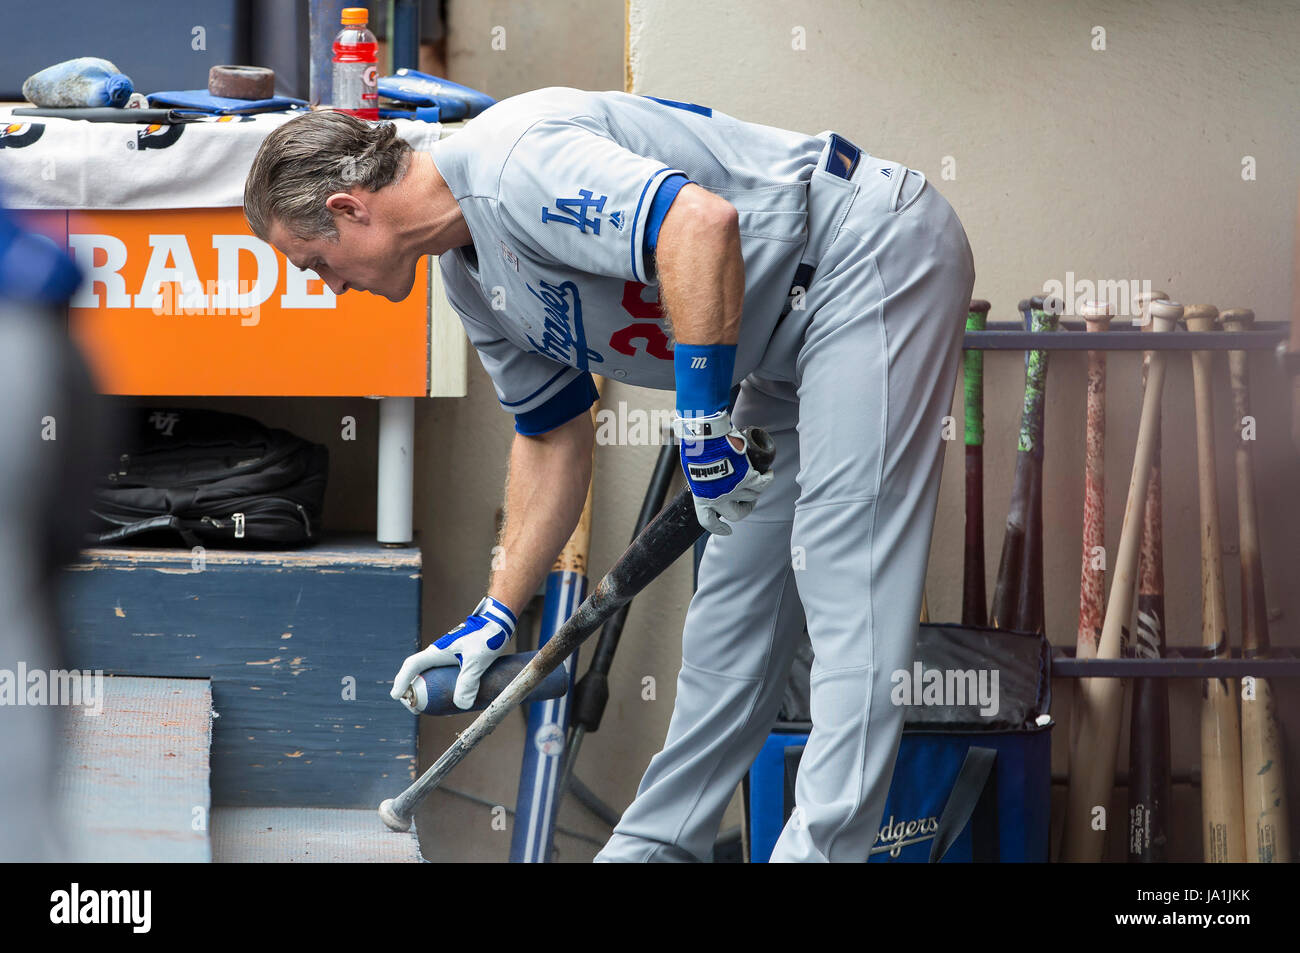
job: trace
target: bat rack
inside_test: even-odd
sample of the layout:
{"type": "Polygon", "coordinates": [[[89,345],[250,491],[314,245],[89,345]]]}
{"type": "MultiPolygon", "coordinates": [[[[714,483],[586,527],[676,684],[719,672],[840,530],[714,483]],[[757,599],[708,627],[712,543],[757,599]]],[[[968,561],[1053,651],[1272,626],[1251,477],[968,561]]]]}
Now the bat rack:
{"type": "Polygon", "coordinates": [[[1086,332],[1083,321],[1062,320],[1056,332],[1027,332],[1021,323],[1005,322],[990,322],[985,331],[965,331],[963,347],[970,350],[1145,351],[1274,350],[1284,346],[1289,330],[1289,323],[1255,321],[1254,330],[1237,332],[1191,332],[1181,329],[1160,334],[1142,333],[1141,325],[1131,324],[1113,326],[1113,330],[1086,332]]]}
{"type": "MultiPolygon", "coordinates": [[[[1180,328],[1162,334],[1142,333],[1142,327],[1132,323],[1113,325],[1111,330],[1087,332],[1085,321],[1062,319],[1056,332],[1028,332],[1020,322],[990,322],[983,331],[966,331],[962,348],[970,350],[1041,351],[1218,351],[1275,350],[1282,361],[1290,326],[1287,322],[1255,322],[1253,330],[1238,332],[1190,332],[1180,328]]],[[[1074,647],[1052,647],[1052,676],[1064,678],[1238,678],[1249,675],[1264,678],[1300,678],[1300,647],[1272,647],[1268,658],[1245,658],[1235,649],[1230,658],[1207,658],[1200,647],[1167,647],[1162,658],[1076,659],[1074,647]]]]}
{"type": "Polygon", "coordinates": [[[1166,647],[1164,657],[1156,658],[1125,657],[1113,659],[1077,659],[1073,647],[1052,647],[1051,677],[1074,678],[1142,678],[1146,677],[1217,678],[1239,678],[1245,676],[1264,678],[1300,678],[1300,648],[1273,646],[1268,658],[1245,658],[1236,649],[1229,658],[1206,658],[1201,647],[1166,647]]]}

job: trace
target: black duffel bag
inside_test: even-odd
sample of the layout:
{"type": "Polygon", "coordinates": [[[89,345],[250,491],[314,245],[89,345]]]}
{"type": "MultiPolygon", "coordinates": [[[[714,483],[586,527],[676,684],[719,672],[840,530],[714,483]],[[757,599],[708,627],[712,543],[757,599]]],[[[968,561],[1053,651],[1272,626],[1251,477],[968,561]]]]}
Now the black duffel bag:
{"type": "Polygon", "coordinates": [[[86,539],[91,544],[117,543],[128,539],[140,544],[173,544],[177,535],[186,546],[207,545],[248,548],[301,546],[319,537],[328,465],[328,448],[240,415],[202,409],[139,407],[128,412],[119,431],[121,445],[98,478],[91,511],[98,524],[86,539]]]}

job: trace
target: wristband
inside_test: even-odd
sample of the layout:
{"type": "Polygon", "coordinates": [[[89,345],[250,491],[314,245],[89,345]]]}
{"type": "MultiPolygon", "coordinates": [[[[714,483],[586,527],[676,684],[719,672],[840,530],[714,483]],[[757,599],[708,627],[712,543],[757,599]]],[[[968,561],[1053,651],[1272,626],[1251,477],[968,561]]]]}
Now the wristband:
{"type": "Polygon", "coordinates": [[[725,410],[708,416],[686,417],[676,417],[673,422],[673,434],[680,440],[706,440],[727,435],[732,431],[733,427],[729,413],[725,410]]]}
{"type": "Polygon", "coordinates": [[[485,596],[471,614],[473,616],[481,616],[500,625],[507,634],[507,639],[512,636],[517,623],[517,619],[508,607],[489,596],[485,596]]]}
{"type": "Polygon", "coordinates": [[[710,416],[727,409],[730,401],[731,379],[735,366],[736,345],[691,345],[677,344],[674,349],[674,361],[677,413],[679,417],[710,416]]]}

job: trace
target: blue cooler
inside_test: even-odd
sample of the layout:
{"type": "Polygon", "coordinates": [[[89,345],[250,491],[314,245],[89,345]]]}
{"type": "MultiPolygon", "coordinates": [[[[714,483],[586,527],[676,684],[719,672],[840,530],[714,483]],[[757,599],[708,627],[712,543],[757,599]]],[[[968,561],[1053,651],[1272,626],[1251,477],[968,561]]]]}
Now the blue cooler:
{"type": "MultiPolygon", "coordinates": [[[[881,824],[869,860],[875,862],[1048,862],[1049,854],[1050,796],[1050,646],[1042,635],[955,625],[923,624],[919,634],[912,672],[898,673],[893,688],[907,704],[902,739],[881,824]]],[[[751,862],[767,862],[794,804],[794,780],[811,725],[805,722],[778,722],[753,763],[744,787],[751,862]]]]}

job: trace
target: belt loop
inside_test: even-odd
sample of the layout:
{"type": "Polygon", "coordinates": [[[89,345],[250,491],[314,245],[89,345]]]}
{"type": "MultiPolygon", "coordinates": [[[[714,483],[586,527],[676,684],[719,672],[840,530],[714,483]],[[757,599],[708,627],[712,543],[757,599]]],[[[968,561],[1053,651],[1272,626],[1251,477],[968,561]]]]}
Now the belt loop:
{"type": "Polygon", "coordinates": [[[923,192],[926,186],[926,179],[923,173],[917,170],[911,170],[899,164],[898,181],[895,185],[891,199],[890,206],[891,211],[896,213],[902,211],[913,203],[923,192]],[[899,206],[902,188],[909,174],[916,174],[920,180],[917,191],[903,206],[899,206]]]}
{"type": "Polygon", "coordinates": [[[892,213],[898,211],[898,205],[904,183],[906,181],[908,170],[900,163],[893,166],[893,174],[897,181],[894,184],[889,204],[889,208],[892,213]]]}

